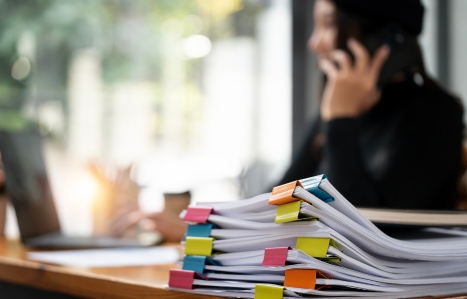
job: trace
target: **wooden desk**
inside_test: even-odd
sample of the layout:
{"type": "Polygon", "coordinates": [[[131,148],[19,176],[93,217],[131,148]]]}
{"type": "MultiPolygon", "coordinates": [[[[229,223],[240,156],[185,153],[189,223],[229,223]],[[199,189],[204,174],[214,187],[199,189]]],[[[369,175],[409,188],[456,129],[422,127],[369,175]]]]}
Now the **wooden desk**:
{"type": "Polygon", "coordinates": [[[176,266],[172,264],[156,266],[110,268],[97,268],[93,269],[68,267],[42,264],[37,262],[27,260],[26,254],[27,250],[17,241],[9,241],[0,236],[0,281],[21,285],[43,290],[67,294],[85,298],[116,298],[120,299],[139,298],[156,298],[179,299],[187,298],[208,299],[219,299],[218,297],[206,296],[199,296],[186,293],[165,290],[164,286],[168,280],[169,269],[176,266]]]}
{"type": "MultiPolygon", "coordinates": [[[[166,290],[162,287],[167,283],[169,269],[176,266],[171,264],[170,265],[135,267],[107,268],[88,269],[49,265],[27,260],[26,256],[27,250],[17,241],[9,241],[0,236],[0,281],[8,282],[33,288],[87,298],[106,298],[127,299],[131,298],[148,299],[160,298],[175,299],[191,298],[200,299],[221,299],[217,297],[197,295],[166,290]]],[[[441,297],[447,299],[467,299],[467,296],[456,296],[454,297],[441,297]]]]}

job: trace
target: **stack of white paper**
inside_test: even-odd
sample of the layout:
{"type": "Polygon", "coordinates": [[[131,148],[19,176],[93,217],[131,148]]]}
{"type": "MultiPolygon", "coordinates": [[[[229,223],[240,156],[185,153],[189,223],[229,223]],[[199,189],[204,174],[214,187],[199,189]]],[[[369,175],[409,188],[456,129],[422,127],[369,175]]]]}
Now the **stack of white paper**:
{"type": "Polygon", "coordinates": [[[457,231],[452,234],[445,228],[434,237],[411,240],[399,240],[386,235],[368,220],[336,190],[323,175],[276,187],[271,194],[265,194],[243,201],[224,203],[206,203],[191,207],[182,215],[190,224],[183,245],[186,253],[181,270],[171,269],[169,288],[194,293],[229,297],[266,299],[308,297],[342,298],[347,297],[400,298],[467,293],[467,237],[457,231]]]}

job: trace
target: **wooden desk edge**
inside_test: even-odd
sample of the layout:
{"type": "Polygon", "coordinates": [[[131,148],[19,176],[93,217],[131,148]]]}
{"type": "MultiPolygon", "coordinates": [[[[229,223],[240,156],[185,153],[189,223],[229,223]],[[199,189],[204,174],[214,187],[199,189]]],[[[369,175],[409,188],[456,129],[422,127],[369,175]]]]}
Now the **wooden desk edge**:
{"type": "MultiPolygon", "coordinates": [[[[59,266],[49,265],[14,257],[8,257],[0,255],[0,280],[29,287],[81,297],[98,299],[103,298],[127,299],[132,298],[151,299],[156,298],[179,299],[187,298],[202,299],[223,299],[220,297],[208,296],[172,291],[153,285],[135,280],[121,278],[108,275],[86,272],[59,266]]],[[[433,297],[419,297],[419,298],[442,299],[467,299],[467,295],[451,295],[453,296],[433,297]]],[[[5,243],[5,238],[1,238],[1,243],[5,243]]]]}
{"type": "Polygon", "coordinates": [[[218,297],[196,295],[167,290],[135,281],[103,275],[76,271],[58,266],[48,265],[38,263],[0,256],[0,280],[12,283],[54,292],[62,293],[87,298],[120,298],[124,299],[133,298],[160,298],[177,299],[188,298],[211,299],[221,299],[218,297]]]}

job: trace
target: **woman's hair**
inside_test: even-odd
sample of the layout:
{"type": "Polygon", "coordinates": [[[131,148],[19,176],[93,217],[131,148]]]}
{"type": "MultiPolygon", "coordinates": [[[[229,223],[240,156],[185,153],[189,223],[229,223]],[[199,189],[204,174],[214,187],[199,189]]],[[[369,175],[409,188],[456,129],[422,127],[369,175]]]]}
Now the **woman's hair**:
{"type": "MultiPolygon", "coordinates": [[[[336,47],[344,50],[350,53],[347,46],[347,42],[349,38],[354,38],[359,41],[362,42],[369,37],[376,34],[389,24],[394,22],[388,19],[353,13],[344,10],[336,5],[336,20],[337,34],[336,47]]],[[[437,84],[427,75],[421,48],[417,41],[417,37],[413,35],[407,34],[407,37],[415,40],[417,55],[416,63],[407,75],[411,78],[415,73],[419,73],[428,87],[437,87],[437,84]]]]}

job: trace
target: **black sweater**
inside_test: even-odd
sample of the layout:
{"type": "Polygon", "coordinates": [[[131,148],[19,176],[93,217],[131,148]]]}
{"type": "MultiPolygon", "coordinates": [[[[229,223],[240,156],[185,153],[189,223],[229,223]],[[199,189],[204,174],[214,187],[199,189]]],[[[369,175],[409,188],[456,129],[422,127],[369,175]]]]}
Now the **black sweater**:
{"type": "Polygon", "coordinates": [[[418,86],[411,80],[386,87],[378,104],[366,114],[358,118],[341,118],[324,123],[318,119],[313,122],[302,146],[297,153],[280,184],[322,173],[326,173],[330,181],[351,203],[357,206],[408,209],[453,209],[457,198],[457,184],[461,167],[461,150],[463,135],[463,109],[457,100],[437,87],[418,86]],[[318,134],[323,134],[324,140],[320,157],[313,151],[313,144],[317,139],[318,134]]]}

